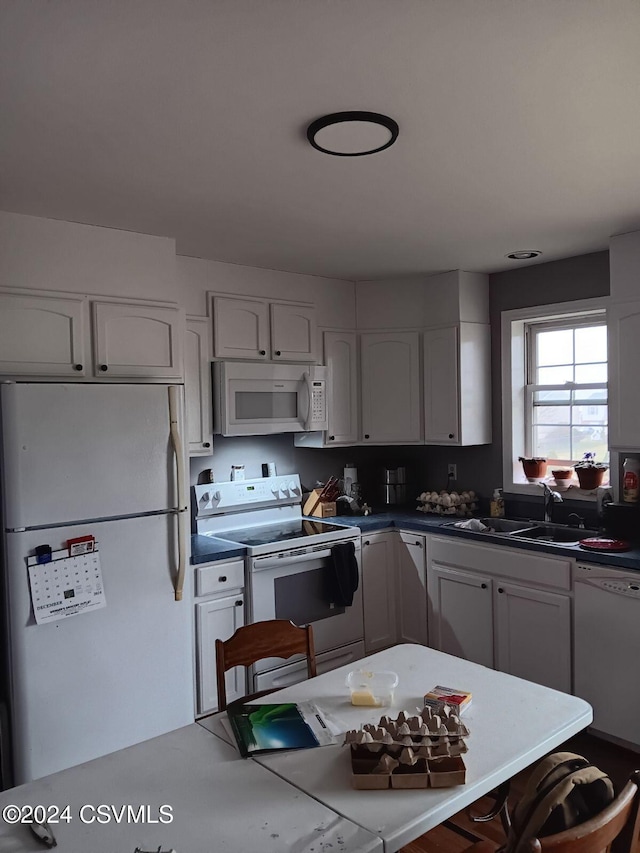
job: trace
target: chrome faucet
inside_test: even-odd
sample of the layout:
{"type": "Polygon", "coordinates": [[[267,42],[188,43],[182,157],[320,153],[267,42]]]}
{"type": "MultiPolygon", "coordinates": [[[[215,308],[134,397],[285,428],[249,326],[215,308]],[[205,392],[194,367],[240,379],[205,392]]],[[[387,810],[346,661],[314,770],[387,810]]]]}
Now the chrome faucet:
{"type": "Polygon", "coordinates": [[[544,512],[544,523],[552,523],[553,506],[554,504],[563,502],[562,496],[556,491],[551,490],[546,483],[542,483],[543,490],[544,512]]]}

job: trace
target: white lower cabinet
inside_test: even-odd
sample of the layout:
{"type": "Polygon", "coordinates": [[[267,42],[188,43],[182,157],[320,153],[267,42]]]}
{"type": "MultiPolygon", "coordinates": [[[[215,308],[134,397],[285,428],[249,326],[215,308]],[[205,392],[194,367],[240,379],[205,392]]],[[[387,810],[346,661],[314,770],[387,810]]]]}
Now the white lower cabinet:
{"type": "Polygon", "coordinates": [[[428,572],[430,645],[439,650],[494,669],[493,626],[493,602],[490,578],[453,567],[445,567],[432,560],[428,572]]]}
{"type": "Polygon", "coordinates": [[[426,579],[426,536],[409,531],[399,531],[396,535],[396,579],[398,641],[427,645],[427,602],[426,579]]]}
{"type": "Polygon", "coordinates": [[[395,548],[396,534],[392,532],[362,535],[362,576],[364,615],[365,649],[367,655],[395,644],[397,639],[395,595],[395,548]]]}
{"type": "MultiPolygon", "coordinates": [[[[215,644],[216,639],[227,640],[244,622],[244,591],[242,587],[244,574],[244,565],[242,560],[218,562],[196,568],[196,589],[198,597],[195,604],[196,614],[196,642],[197,714],[202,715],[214,712],[218,707],[215,644]],[[200,595],[213,589],[219,594],[203,599],[200,595]]],[[[246,695],[246,670],[242,667],[236,667],[226,673],[227,703],[246,695]]]]}
{"type": "Polygon", "coordinates": [[[431,647],[570,694],[572,685],[571,638],[570,560],[505,547],[497,548],[452,538],[432,536],[427,576],[429,607],[429,641],[431,647]]]}

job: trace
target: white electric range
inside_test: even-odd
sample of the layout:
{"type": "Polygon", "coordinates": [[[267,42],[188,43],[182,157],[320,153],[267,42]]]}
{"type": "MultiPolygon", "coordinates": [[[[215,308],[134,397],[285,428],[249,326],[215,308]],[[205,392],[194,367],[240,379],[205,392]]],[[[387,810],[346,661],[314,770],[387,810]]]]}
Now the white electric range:
{"type": "MultiPolygon", "coordinates": [[[[247,620],[253,622],[278,618],[288,619],[299,625],[313,624],[318,673],[356,661],[364,656],[364,626],[361,582],[355,592],[352,605],[347,607],[335,606],[328,593],[327,571],[333,544],[353,542],[357,561],[360,568],[360,529],[302,516],[302,492],[299,475],[282,476],[195,486],[196,533],[244,546],[248,552],[245,561],[245,587],[247,594],[247,620]]],[[[251,674],[250,690],[278,689],[306,678],[305,661],[296,656],[283,664],[282,659],[269,658],[259,662],[251,674]]]]}

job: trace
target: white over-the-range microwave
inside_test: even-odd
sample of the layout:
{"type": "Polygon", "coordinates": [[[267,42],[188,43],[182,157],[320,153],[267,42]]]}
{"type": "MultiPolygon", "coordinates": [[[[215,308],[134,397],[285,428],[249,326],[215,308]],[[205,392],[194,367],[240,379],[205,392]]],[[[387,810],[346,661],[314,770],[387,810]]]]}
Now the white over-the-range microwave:
{"type": "Polygon", "coordinates": [[[311,364],[276,364],[260,362],[237,362],[219,361],[213,363],[213,382],[214,432],[225,436],[260,435],[288,432],[327,430],[327,368],[311,364]]]}

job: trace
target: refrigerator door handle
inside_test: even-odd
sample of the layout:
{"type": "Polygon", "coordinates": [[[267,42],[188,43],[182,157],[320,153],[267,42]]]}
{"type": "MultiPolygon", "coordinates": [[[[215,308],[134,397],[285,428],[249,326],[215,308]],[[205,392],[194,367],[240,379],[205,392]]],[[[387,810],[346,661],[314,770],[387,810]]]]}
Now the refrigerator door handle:
{"type": "Polygon", "coordinates": [[[177,489],[178,565],[174,588],[176,601],[182,600],[186,566],[186,546],[184,525],[182,516],[187,510],[184,449],[179,428],[180,390],[178,386],[168,386],[169,398],[170,434],[176,461],[177,489]]]}

